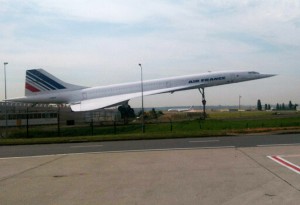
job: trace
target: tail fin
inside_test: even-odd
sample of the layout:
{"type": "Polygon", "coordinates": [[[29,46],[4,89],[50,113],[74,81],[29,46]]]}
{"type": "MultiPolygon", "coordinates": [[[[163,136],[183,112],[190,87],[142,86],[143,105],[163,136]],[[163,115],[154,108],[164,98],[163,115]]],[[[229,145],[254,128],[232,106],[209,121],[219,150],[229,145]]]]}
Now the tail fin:
{"type": "Polygon", "coordinates": [[[86,88],[86,87],[66,83],[59,79],[42,69],[33,69],[31,70],[27,70],[26,73],[25,94],[25,96],[27,96],[41,94],[46,93],[55,92],[63,90],[76,90],[86,88]]]}

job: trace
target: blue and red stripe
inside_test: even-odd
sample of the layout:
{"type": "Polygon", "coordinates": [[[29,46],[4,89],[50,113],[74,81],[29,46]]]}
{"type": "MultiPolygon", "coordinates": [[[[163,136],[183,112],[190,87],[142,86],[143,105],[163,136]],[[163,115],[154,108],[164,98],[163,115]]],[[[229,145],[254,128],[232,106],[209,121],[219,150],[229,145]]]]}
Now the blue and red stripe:
{"type": "Polygon", "coordinates": [[[26,82],[25,87],[27,89],[31,91],[32,92],[39,92],[41,91],[37,88],[26,82]]]}
{"type": "Polygon", "coordinates": [[[31,81],[36,84],[46,89],[46,90],[50,90],[65,89],[65,87],[59,83],[45,75],[37,70],[27,70],[26,75],[29,81],[31,81]]]}

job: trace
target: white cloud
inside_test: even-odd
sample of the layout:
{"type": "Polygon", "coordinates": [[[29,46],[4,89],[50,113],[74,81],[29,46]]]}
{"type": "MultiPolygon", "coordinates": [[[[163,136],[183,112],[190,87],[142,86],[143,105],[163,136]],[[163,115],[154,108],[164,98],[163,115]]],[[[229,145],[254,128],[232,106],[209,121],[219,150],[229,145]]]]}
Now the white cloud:
{"type": "Polygon", "coordinates": [[[46,11],[57,13],[67,18],[73,18],[82,21],[99,21],[111,23],[134,23],[142,21],[146,18],[157,15],[161,15],[164,12],[168,13],[167,10],[173,8],[172,4],[162,1],[149,1],[129,0],[125,1],[119,0],[105,1],[91,0],[87,1],[79,0],[57,0],[59,1],[46,0],[42,1],[36,0],[32,2],[35,2],[41,8],[46,11]]]}
{"type": "MultiPolygon", "coordinates": [[[[23,87],[20,91],[16,82],[23,81],[24,76],[19,76],[20,71],[24,72],[26,68],[43,67],[58,75],[65,80],[87,85],[91,85],[133,81],[139,77],[137,63],[144,63],[146,79],[201,72],[209,70],[238,69],[253,69],[258,71],[282,74],[286,73],[291,76],[299,75],[300,41],[300,2],[295,0],[288,1],[278,0],[213,0],[209,1],[203,0],[173,1],[163,0],[146,1],[134,0],[124,1],[120,0],[104,1],[62,0],[58,1],[48,0],[30,0],[25,2],[18,0],[6,1],[2,0],[0,10],[0,25],[2,29],[0,33],[1,57],[9,62],[10,76],[14,76],[10,92],[12,96],[23,95],[23,87]]],[[[266,96],[267,90],[261,90],[260,85],[267,87],[278,83],[278,77],[268,81],[262,81],[258,83],[245,84],[239,92],[248,92],[254,99],[257,94],[251,90],[260,90],[266,96]]],[[[298,81],[293,86],[286,84],[276,88],[286,91],[272,97],[287,99],[294,94],[294,87],[300,86],[298,81]]],[[[231,90],[226,88],[215,88],[224,92],[228,96],[226,102],[234,103],[235,99],[231,90]]],[[[218,97],[208,94],[212,104],[218,104],[218,97]]],[[[199,96],[189,92],[186,94],[197,103],[199,96]]],[[[160,102],[168,103],[167,99],[160,102]]],[[[254,101],[249,98],[249,104],[254,101]]]]}

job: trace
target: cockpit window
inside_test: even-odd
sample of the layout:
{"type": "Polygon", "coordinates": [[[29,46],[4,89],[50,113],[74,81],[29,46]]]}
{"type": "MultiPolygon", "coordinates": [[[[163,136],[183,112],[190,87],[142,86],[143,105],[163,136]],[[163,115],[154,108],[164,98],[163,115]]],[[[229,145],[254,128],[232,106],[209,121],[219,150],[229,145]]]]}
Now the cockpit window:
{"type": "Polygon", "coordinates": [[[250,71],[252,72],[248,72],[248,74],[260,74],[258,72],[250,71]]]}

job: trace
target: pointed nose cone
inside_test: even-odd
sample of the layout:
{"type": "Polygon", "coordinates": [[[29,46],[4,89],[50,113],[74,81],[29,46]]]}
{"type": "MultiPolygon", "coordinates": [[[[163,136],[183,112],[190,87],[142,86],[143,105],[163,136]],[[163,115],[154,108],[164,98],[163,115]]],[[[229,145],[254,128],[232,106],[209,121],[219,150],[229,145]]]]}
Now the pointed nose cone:
{"type": "Polygon", "coordinates": [[[267,78],[272,77],[278,75],[276,74],[260,74],[260,78],[267,78]]]}

